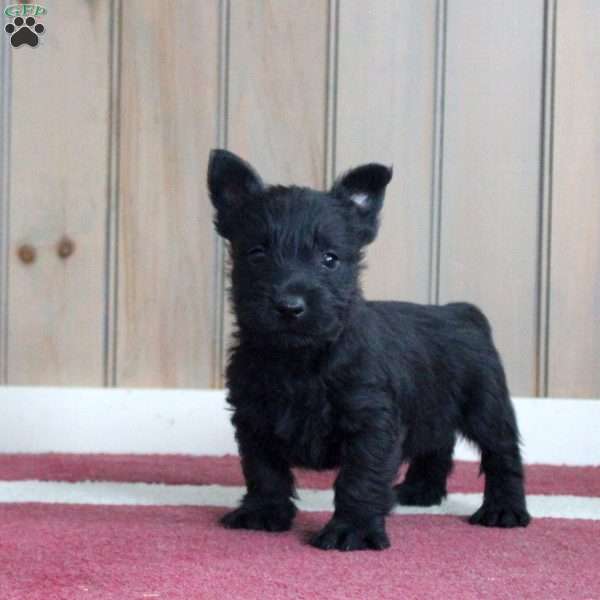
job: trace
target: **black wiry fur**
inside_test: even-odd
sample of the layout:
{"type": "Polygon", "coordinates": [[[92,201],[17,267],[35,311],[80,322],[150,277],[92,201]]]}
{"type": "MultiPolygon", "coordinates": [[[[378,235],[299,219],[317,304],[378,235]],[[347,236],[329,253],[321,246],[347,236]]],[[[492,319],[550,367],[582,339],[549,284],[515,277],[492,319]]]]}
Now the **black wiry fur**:
{"type": "Polygon", "coordinates": [[[292,465],[318,469],[340,467],[335,484],[335,514],[313,541],[318,548],[347,550],[389,547],[383,520],[395,502],[413,505],[438,505],[446,494],[446,480],[452,466],[452,454],[457,434],[462,434],[482,450],[481,468],[486,477],[484,503],[469,521],[486,526],[512,527],[528,525],[517,426],[501,363],[486,318],[476,307],[465,303],[425,306],[402,302],[368,302],[362,296],[359,279],[363,247],[375,238],[385,188],[391,177],[391,169],[375,164],[362,166],[342,176],[328,193],[297,187],[265,186],[251,167],[230,152],[218,150],[211,154],[208,177],[217,230],[228,240],[232,259],[232,299],[239,329],[227,371],[229,398],[248,492],[239,508],[221,519],[227,527],[279,531],[289,529],[295,514],[292,465]],[[402,460],[411,462],[404,483],[392,488],[392,484],[402,460]]]}

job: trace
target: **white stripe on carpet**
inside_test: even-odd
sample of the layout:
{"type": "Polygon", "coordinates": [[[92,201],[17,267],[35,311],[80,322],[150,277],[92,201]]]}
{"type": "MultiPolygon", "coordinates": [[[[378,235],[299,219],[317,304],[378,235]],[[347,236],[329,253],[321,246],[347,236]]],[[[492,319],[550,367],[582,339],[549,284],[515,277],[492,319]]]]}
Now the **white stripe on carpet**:
{"type": "MultiPolygon", "coordinates": [[[[87,481],[75,483],[31,480],[27,481],[0,481],[0,503],[49,503],[107,505],[173,506],[213,506],[236,507],[244,492],[244,488],[237,486],[205,485],[200,486],[141,483],[106,482],[87,481]]],[[[600,520],[600,497],[584,497],[565,495],[528,495],[527,500],[530,513],[536,517],[600,520]]],[[[395,507],[394,514],[470,515],[480,506],[482,498],[481,493],[457,494],[449,496],[439,507],[395,507]]],[[[299,509],[305,511],[331,511],[333,506],[333,492],[329,490],[316,490],[300,489],[297,504],[299,509]]]]}

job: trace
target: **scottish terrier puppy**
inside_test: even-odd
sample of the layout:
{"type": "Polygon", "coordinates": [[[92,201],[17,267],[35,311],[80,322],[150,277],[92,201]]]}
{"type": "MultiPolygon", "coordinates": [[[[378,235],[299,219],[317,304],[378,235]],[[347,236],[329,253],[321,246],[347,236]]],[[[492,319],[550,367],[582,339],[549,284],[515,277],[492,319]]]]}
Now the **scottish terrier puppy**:
{"type": "Polygon", "coordinates": [[[485,477],[484,504],[470,517],[470,523],[499,527],[526,526],[530,521],[525,502],[518,430],[501,362],[486,318],[474,305],[459,303],[431,307],[403,302],[365,301],[359,280],[364,249],[376,236],[385,189],[392,176],[391,168],[371,163],[348,171],[326,192],[293,186],[266,186],[252,167],[229,151],[213,150],[208,167],[208,184],[218,233],[228,241],[232,264],[231,297],[237,323],[236,341],[227,368],[229,397],[247,490],[239,508],[223,516],[222,523],[229,528],[281,531],[289,529],[296,512],[293,467],[339,470],[335,484],[335,513],[311,543],[318,548],[348,550],[389,547],[384,519],[395,503],[424,506],[439,504],[446,495],[446,481],[452,467],[453,449],[458,433],[476,444],[481,452],[481,470],[485,477]],[[410,462],[404,482],[392,486],[402,461],[410,462]]]}

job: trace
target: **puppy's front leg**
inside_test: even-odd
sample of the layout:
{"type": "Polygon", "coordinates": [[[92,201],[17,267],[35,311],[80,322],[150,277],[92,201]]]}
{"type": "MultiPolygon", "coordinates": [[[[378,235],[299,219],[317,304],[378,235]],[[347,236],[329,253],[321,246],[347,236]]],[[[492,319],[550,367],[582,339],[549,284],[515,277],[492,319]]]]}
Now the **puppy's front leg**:
{"type": "Polygon", "coordinates": [[[237,425],[237,435],[243,471],[246,482],[247,492],[239,508],[224,515],[221,520],[222,524],[229,528],[276,531],[284,531],[290,528],[297,510],[290,498],[294,495],[294,480],[289,464],[282,459],[274,441],[264,437],[257,439],[254,434],[247,432],[243,426],[237,425]]]}
{"type": "Polygon", "coordinates": [[[374,415],[375,424],[367,424],[359,431],[350,436],[344,446],[341,467],[334,486],[335,492],[335,511],[332,518],[311,542],[313,546],[323,549],[353,550],[366,549],[383,549],[389,547],[390,543],[385,530],[385,517],[392,507],[394,500],[392,484],[401,460],[402,438],[394,431],[389,419],[380,419],[381,415],[374,415]]]}

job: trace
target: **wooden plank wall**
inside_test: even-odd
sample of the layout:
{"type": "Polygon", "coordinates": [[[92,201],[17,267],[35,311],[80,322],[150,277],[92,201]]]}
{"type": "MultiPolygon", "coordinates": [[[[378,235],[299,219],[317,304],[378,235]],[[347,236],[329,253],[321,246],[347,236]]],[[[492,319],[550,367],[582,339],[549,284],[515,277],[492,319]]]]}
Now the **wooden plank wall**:
{"type": "Polygon", "coordinates": [[[466,298],[485,308],[494,328],[496,340],[502,352],[513,389],[524,395],[534,395],[536,391],[536,333],[540,152],[544,5],[542,0],[488,0],[474,3],[470,0],[452,0],[448,5],[446,28],[446,61],[443,154],[439,301],[443,303],[466,298]]]}
{"type": "Polygon", "coordinates": [[[514,394],[600,397],[600,190],[597,133],[600,126],[599,9],[595,0],[422,0],[328,0],[243,2],[239,0],[95,0],[46,1],[45,34],[39,47],[12,49],[5,36],[0,51],[0,135],[0,383],[18,384],[207,387],[222,385],[223,351],[232,330],[224,292],[224,249],[214,232],[204,183],[208,149],[223,145],[251,160],[267,181],[327,187],[335,174],[361,162],[377,160],[395,166],[384,210],[380,238],[369,250],[364,285],[368,297],[407,299],[422,302],[473,301],[489,313],[514,394]]]}
{"type": "Polygon", "coordinates": [[[370,267],[365,279],[365,293],[374,299],[399,298],[426,303],[429,298],[432,253],[432,174],[434,141],[436,60],[436,1],[402,2],[387,0],[374,4],[357,0],[352,0],[340,4],[337,92],[337,120],[335,152],[335,171],[343,171],[362,162],[380,161],[385,164],[393,164],[394,174],[383,209],[381,230],[377,242],[368,249],[368,260],[370,267]]]}
{"type": "Polygon", "coordinates": [[[555,29],[555,74],[552,211],[550,242],[549,306],[548,391],[549,395],[600,396],[600,168],[600,22],[600,3],[590,0],[557,3],[555,29]]]}
{"type": "Polygon", "coordinates": [[[73,384],[98,385],[103,384],[103,328],[105,293],[105,275],[104,271],[110,74],[110,4],[100,2],[84,3],[77,0],[48,3],[48,14],[44,19],[47,30],[43,48],[10,48],[3,38],[5,52],[10,52],[10,127],[8,205],[7,299],[8,313],[6,336],[6,376],[9,383],[61,385],[73,384]],[[62,238],[73,243],[72,255],[61,257],[58,251],[62,238]]]}
{"type": "Polygon", "coordinates": [[[121,386],[205,387],[212,384],[215,297],[213,290],[215,251],[212,217],[205,186],[205,168],[210,148],[218,144],[217,132],[219,53],[219,4],[213,0],[200,2],[175,0],[129,0],[122,3],[121,27],[119,160],[117,286],[115,335],[114,382],[121,386]]]}

